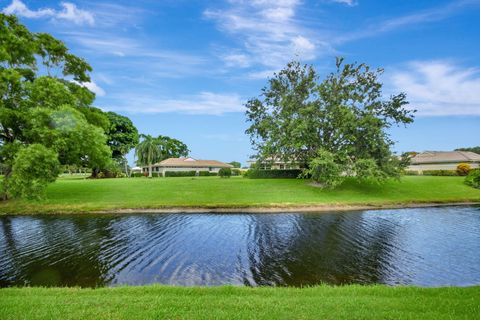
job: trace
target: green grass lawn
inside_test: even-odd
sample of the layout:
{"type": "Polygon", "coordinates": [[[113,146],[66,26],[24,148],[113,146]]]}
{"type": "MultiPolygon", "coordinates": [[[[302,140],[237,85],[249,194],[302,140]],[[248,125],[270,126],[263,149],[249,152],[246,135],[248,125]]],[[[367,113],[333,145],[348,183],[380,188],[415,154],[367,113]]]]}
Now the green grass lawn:
{"type": "Polygon", "coordinates": [[[95,289],[59,288],[16,288],[0,289],[0,319],[9,319],[436,319],[477,319],[480,312],[480,287],[458,288],[426,288],[371,286],[355,286],[338,287],[324,286],[304,288],[194,287],[189,288],[157,286],[107,288],[95,289]]]}
{"type": "Polygon", "coordinates": [[[480,190],[464,185],[462,177],[443,177],[407,176],[398,181],[391,181],[382,185],[359,184],[354,181],[348,181],[335,190],[329,191],[311,186],[307,180],[295,179],[251,179],[236,177],[229,179],[222,179],[218,177],[177,178],[154,178],[108,179],[92,180],[81,178],[62,178],[48,187],[46,200],[40,201],[12,200],[0,202],[0,214],[19,213],[85,212],[101,210],[140,208],[189,207],[252,207],[286,206],[335,205],[384,205],[417,203],[476,202],[480,201],[480,190]]]}

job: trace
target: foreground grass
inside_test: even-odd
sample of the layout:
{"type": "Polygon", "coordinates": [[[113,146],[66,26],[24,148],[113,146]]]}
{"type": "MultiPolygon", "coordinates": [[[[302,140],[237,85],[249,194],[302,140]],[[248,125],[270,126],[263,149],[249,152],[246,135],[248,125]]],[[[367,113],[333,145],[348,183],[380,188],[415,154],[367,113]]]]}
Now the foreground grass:
{"type": "Polygon", "coordinates": [[[94,289],[62,288],[16,288],[0,289],[0,319],[203,319],[436,319],[475,319],[480,313],[480,287],[460,288],[422,288],[408,287],[356,286],[341,287],[321,286],[309,288],[294,288],[196,287],[189,288],[157,286],[108,288],[94,289]]]}
{"type": "Polygon", "coordinates": [[[0,202],[0,214],[35,213],[51,213],[60,212],[71,213],[103,210],[178,207],[246,207],[340,205],[370,205],[374,206],[419,203],[476,202],[480,201],[480,190],[464,185],[462,177],[442,177],[408,176],[399,181],[391,181],[382,185],[359,184],[354,181],[348,181],[335,190],[329,191],[311,186],[308,181],[297,179],[249,179],[238,177],[227,179],[216,177],[178,178],[141,178],[92,180],[81,178],[62,178],[48,187],[46,200],[40,201],[13,200],[0,202]]]}

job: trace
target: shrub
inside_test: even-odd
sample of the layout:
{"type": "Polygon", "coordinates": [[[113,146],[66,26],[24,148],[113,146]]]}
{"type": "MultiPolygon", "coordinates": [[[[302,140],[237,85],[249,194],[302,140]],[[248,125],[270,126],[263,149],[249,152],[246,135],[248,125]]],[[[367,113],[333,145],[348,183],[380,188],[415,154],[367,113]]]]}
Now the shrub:
{"type": "Polygon", "coordinates": [[[17,153],[10,178],[4,182],[9,188],[9,196],[31,199],[40,199],[44,197],[47,185],[55,181],[60,172],[60,164],[58,160],[58,156],[53,150],[49,149],[42,145],[38,144],[32,144],[23,148],[17,153]]]}
{"type": "Polygon", "coordinates": [[[459,176],[467,176],[471,170],[472,169],[470,165],[467,163],[461,163],[457,166],[456,171],[459,176]]]}
{"type": "Polygon", "coordinates": [[[199,176],[217,176],[217,173],[215,172],[203,171],[199,171],[199,176]]]}
{"type": "Polygon", "coordinates": [[[356,178],[361,181],[370,182],[374,182],[378,183],[384,181],[388,178],[384,171],[380,170],[379,166],[377,164],[374,159],[358,159],[355,163],[354,167],[355,173],[356,178]]]}
{"type": "Polygon", "coordinates": [[[144,173],[140,172],[135,172],[130,175],[133,177],[143,177],[145,176],[144,173]]]}
{"type": "Polygon", "coordinates": [[[467,176],[466,175],[465,182],[466,184],[475,188],[479,188],[480,190],[480,169],[473,169],[475,170],[471,170],[467,176]]]}
{"type": "Polygon", "coordinates": [[[232,170],[229,168],[221,168],[218,173],[218,177],[219,176],[222,178],[230,178],[232,174],[232,170]]]}
{"type": "Polygon", "coordinates": [[[187,177],[196,176],[196,171],[166,171],[165,173],[165,177],[187,177]]]}
{"type": "MultiPolygon", "coordinates": [[[[333,188],[342,183],[344,178],[341,175],[342,171],[342,167],[334,161],[334,156],[331,152],[320,150],[316,157],[310,160],[309,165],[309,169],[305,172],[310,174],[311,178],[316,182],[321,184],[324,188],[333,188]]],[[[366,166],[370,167],[368,163],[366,166]]]]}
{"type": "Polygon", "coordinates": [[[423,170],[423,175],[434,176],[458,176],[456,170],[425,170],[424,172],[423,170]]]}
{"type": "Polygon", "coordinates": [[[249,169],[244,173],[244,177],[250,178],[253,179],[267,179],[282,178],[293,179],[298,178],[302,175],[302,170],[298,169],[279,170],[277,169],[267,170],[253,169],[249,169]]]}
{"type": "Polygon", "coordinates": [[[406,175],[413,176],[419,175],[419,172],[414,170],[407,170],[403,173],[406,175]]]}
{"type": "Polygon", "coordinates": [[[242,170],[238,169],[239,168],[236,168],[232,169],[232,176],[241,176],[242,174],[242,170]]]}

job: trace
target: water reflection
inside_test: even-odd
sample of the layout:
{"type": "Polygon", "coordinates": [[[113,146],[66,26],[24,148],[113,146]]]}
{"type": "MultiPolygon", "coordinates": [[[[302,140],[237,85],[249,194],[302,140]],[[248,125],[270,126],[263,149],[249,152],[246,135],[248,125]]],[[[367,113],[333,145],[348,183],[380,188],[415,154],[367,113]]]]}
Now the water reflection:
{"type": "Polygon", "coordinates": [[[139,284],[158,283],[184,285],[217,285],[221,284],[258,285],[310,285],[325,282],[333,284],[360,283],[410,284],[426,286],[461,285],[480,284],[480,207],[447,207],[322,214],[156,214],[119,215],[0,217],[0,286],[25,285],[99,286],[125,284],[139,284]]]}

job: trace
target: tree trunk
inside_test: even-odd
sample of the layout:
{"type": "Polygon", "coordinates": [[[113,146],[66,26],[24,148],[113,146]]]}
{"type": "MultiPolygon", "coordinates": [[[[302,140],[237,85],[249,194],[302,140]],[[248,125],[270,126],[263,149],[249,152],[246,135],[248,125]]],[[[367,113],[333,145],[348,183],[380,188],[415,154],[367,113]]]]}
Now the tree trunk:
{"type": "Polygon", "coordinates": [[[152,175],[152,166],[150,163],[148,169],[149,172],[148,177],[150,177],[151,179],[152,175]]]}
{"type": "Polygon", "coordinates": [[[128,170],[128,164],[125,158],[124,165],[125,163],[124,169],[125,167],[125,172],[127,177],[130,177],[130,172],[128,170]]]}
{"type": "Polygon", "coordinates": [[[1,186],[1,198],[3,201],[8,200],[8,196],[6,184],[7,184],[7,180],[8,180],[12,172],[12,169],[8,167],[7,167],[4,172],[4,177],[1,186]]]}
{"type": "Polygon", "coordinates": [[[98,177],[99,169],[97,168],[92,168],[91,178],[96,178],[98,177]]]}

